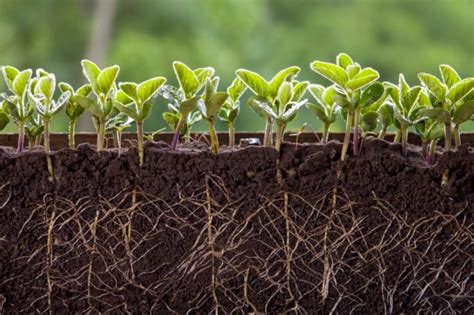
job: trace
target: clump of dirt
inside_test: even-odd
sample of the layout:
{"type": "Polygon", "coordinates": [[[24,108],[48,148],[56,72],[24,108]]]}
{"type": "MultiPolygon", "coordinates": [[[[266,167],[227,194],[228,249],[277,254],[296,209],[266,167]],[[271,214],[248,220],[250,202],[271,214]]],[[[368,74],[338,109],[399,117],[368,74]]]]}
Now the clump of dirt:
{"type": "Polygon", "coordinates": [[[455,151],[438,155],[435,165],[428,165],[416,147],[409,148],[407,157],[403,156],[399,145],[367,137],[359,156],[340,162],[341,142],[334,141],[324,144],[283,144],[281,152],[265,147],[224,148],[217,157],[212,156],[207,145],[193,143],[173,152],[165,142],[146,143],[145,164],[139,168],[136,149],[112,150],[96,153],[94,146],[83,144],[74,150],[64,149],[52,154],[56,180],[49,182],[45,155],[39,150],[18,154],[10,148],[0,148],[0,312],[7,314],[42,312],[65,313],[108,313],[199,314],[217,310],[221,313],[351,313],[472,312],[472,282],[470,273],[473,268],[474,150],[466,144],[455,151]],[[442,172],[448,167],[450,175],[448,186],[441,187],[442,172]]]}

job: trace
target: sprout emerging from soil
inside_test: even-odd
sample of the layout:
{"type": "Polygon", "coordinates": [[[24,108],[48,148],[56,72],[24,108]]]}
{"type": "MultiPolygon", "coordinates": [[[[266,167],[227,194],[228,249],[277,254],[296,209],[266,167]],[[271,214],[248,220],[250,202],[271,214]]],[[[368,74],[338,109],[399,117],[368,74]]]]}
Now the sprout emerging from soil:
{"type": "Polygon", "coordinates": [[[208,127],[211,141],[211,151],[213,155],[218,155],[219,145],[218,140],[215,128],[215,121],[218,113],[228,98],[229,95],[225,92],[217,92],[218,87],[219,83],[219,77],[215,77],[211,80],[209,77],[206,81],[205,92],[202,99],[200,99],[198,103],[199,109],[203,118],[206,122],[208,127]]]}
{"type": "Polygon", "coordinates": [[[29,117],[33,115],[34,109],[26,99],[28,87],[32,74],[32,70],[29,69],[21,71],[11,66],[5,66],[1,68],[2,75],[9,90],[12,94],[8,95],[4,93],[2,97],[4,101],[4,106],[13,120],[18,126],[18,142],[17,151],[20,152],[24,150],[25,125],[29,117]]]}
{"type": "Polygon", "coordinates": [[[330,128],[332,124],[336,121],[337,117],[337,113],[339,112],[340,108],[333,99],[333,95],[335,94],[335,87],[331,86],[326,88],[321,85],[317,84],[311,84],[309,87],[309,91],[316,101],[316,103],[306,103],[307,108],[317,115],[318,118],[323,122],[324,126],[322,137],[321,141],[324,143],[328,141],[329,137],[330,128]]]}
{"type": "Polygon", "coordinates": [[[112,115],[112,118],[109,119],[106,124],[106,130],[111,130],[113,137],[114,147],[118,148],[118,155],[120,156],[121,152],[122,134],[124,130],[130,128],[134,120],[123,113],[117,113],[116,115],[112,115]]]}
{"type": "Polygon", "coordinates": [[[92,92],[92,88],[90,84],[86,84],[82,86],[75,91],[71,85],[65,82],[61,82],[58,86],[63,93],[67,92],[71,92],[71,97],[66,104],[65,111],[66,115],[69,119],[68,130],[68,136],[69,148],[75,148],[75,135],[76,123],[79,118],[84,112],[86,109],[73,100],[76,96],[89,97],[92,92]]]}
{"type": "Polygon", "coordinates": [[[240,111],[240,103],[239,99],[245,91],[247,87],[246,86],[241,79],[237,77],[228,88],[227,91],[229,97],[219,112],[218,115],[219,118],[227,123],[229,139],[228,142],[230,147],[233,147],[235,144],[235,123],[240,111]]]}
{"type": "Polygon", "coordinates": [[[51,154],[50,147],[50,124],[52,119],[65,105],[71,97],[71,93],[68,91],[62,93],[58,100],[54,100],[54,94],[56,87],[56,79],[53,73],[43,76],[38,78],[34,88],[34,94],[30,90],[28,93],[29,100],[36,105],[36,109],[38,113],[42,118],[44,128],[43,133],[44,147],[48,163],[48,170],[50,174],[50,178],[52,181],[54,177],[52,161],[50,155],[51,154]]]}
{"type": "Polygon", "coordinates": [[[182,130],[188,121],[189,115],[194,111],[198,104],[200,97],[198,94],[206,82],[207,78],[212,77],[215,71],[212,67],[200,68],[193,70],[183,63],[174,61],[173,66],[176,77],[179,83],[179,93],[173,94],[166,93],[167,89],[163,92],[163,96],[169,100],[172,99],[175,103],[175,108],[179,113],[179,119],[175,129],[175,133],[171,145],[172,150],[176,150],[182,130]]]}
{"type": "Polygon", "coordinates": [[[266,81],[262,76],[257,73],[243,69],[236,70],[236,74],[242,81],[256,96],[248,100],[248,103],[251,108],[257,112],[257,114],[266,120],[266,125],[265,129],[263,146],[272,146],[272,134],[274,118],[267,110],[263,110],[261,106],[255,106],[258,104],[265,104],[264,106],[269,107],[274,113],[278,111],[277,97],[281,85],[285,82],[291,82],[300,71],[300,67],[293,66],[282,70],[275,75],[270,81],[266,81]]]}
{"type": "Polygon", "coordinates": [[[285,130],[288,123],[295,119],[298,111],[307,103],[307,99],[301,100],[309,84],[307,81],[299,82],[292,82],[284,81],[279,88],[275,104],[278,107],[273,107],[271,103],[265,98],[257,96],[253,96],[249,101],[252,107],[265,114],[276,122],[275,147],[277,151],[280,151],[281,144],[283,140],[285,130]]]}
{"type": "Polygon", "coordinates": [[[394,112],[394,124],[399,132],[396,141],[401,141],[402,149],[403,153],[406,157],[407,151],[408,129],[413,126],[427,119],[421,113],[424,107],[418,101],[422,87],[418,86],[410,87],[407,83],[402,73],[399,76],[399,81],[398,85],[386,82],[384,83],[391,91],[390,97],[394,112]]]}
{"type": "Polygon", "coordinates": [[[424,110],[424,114],[429,117],[433,118],[444,124],[445,134],[445,150],[449,151],[451,148],[452,135],[451,128],[454,127],[454,138],[456,147],[461,145],[460,132],[460,125],[465,122],[471,119],[474,114],[474,78],[470,77],[462,80],[455,70],[451,66],[441,64],[439,68],[442,76],[442,81],[432,75],[425,73],[420,73],[418,76],[423,85],[426,87],[433,98],[432,103],[432,108],[424,110]]]}
{"type": "Polygon", "coordinates": [[[351,129],[354,127],[354,138],[353,145],[355,156],[359,151],[359,125],[360,117],[359,102],[361,98],[362,89],[366,87],[379,78],[379,73],[375,70],[369,67],[362,69],[360,65],[354,62],[347,54],[342,53],[337,56],[337,60],[336,64],[319,61],[314,61],[311,65],[311,69],[322,76],[334,83],[335,93],[333,97],[335,101],[343,110],[346,115],[346,125],[345,136],[340,160],[344,161],[346,156],[350,138],[351,129]]]}
{"type": "Polygon", "coordinates": [[[102,69],[102,70],[95,64],[92,61],[86,60],[81,61],[83,72],[89,82],[96,97],[96,101],[91,98],[79,95],[72,96],[72,101],[80,105],[92,114],[97,131],[97,149],[99,152],[104,150],[106,127],[107,120],[110,119],[110,115],[113,108],[113,92],[115,88],[115,82],[121,67],[116,65],[102,69]]]}
{"type": "Polygon", "coordinates": [[[150,116],[154,102],[154,97],[157,95],[160,88],[167,80],[163,77],[155,77],[138,84],[130,82],[121,83],[119,84],[120,90],[115,94],[114,103],[115,106],[119,111],[135,121],[137,130],[138,151],[139,157],[139,163],[141,167],[144,162],[144,135],[143,124],[146,119],[150,116]]]}

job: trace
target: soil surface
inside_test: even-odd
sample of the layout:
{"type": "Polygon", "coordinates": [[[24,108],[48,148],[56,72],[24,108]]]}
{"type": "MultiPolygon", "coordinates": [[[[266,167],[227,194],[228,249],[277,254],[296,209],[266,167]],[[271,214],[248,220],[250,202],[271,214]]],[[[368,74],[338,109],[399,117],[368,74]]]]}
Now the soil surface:
{"type": "Polygon", "coordinates": [[[359,157],[349,156],[344,164],[339,161],[341,144],[335,140],[325,144],[283,144],[280,154],[271,148],[248,146],[244,148],[222,148],[219,156],[213,157],[204,143],[185,145],[173,152],[165,142],[146,143],[145,164],[139,168],[136,149],[108,150],[99,154],[92,145],[82,144],[76,150],[64,149],[53,153],[54,181],[49,177],[45,155],[40,148],[17,154],[12,147],[0,147],[0,314],[36,313],[71,314],[203,314],[216,311],[220,314],[245,314],[250,313],[357,314],[474,313],[473,243],[474,185],[474,148],[467,144],[449,153],[438,152],[435,165],[428,165],[417,147],[409,147],[407,158],[402,155],[400,145],[368,137],[364,139],[359,157]],[[442,188],[440,179],[447,168],[450,182],[442,188]]]}

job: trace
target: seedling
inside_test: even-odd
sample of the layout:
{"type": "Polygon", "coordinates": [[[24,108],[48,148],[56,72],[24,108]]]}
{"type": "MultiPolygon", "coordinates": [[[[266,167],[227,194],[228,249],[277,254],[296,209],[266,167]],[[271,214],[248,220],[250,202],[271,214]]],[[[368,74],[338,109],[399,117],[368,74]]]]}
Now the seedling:
{"type": "Polygon", "coordinates": [[[52,161],[50,155],[51,154],[50,147],[50,123],[52,119],[66,104],[71,96],[69,91],[62,93],[58,100],[54,100],[54,94],[56,87],[56,79],[53,73],[48,75],[39,77],[35,85],[33,94],[30,90],[28,93],[29,100],[36,105],[37,113],[42,117],[44,129],[43,132],[44,147],[47,157],[49,174],[51,181],[54,177],[52,161]]]}
{"type": "Polygon", "coordinates": [[[257,114],[266,120],[266,125],[265,129],[263,146],[272,146],[272,134],[274,117],[266,110],[262,110],[261,106],[255,106],[258,104],[266,104],[263,106],[268,106],[273,112],[277,112],[278,110],[277,98],[280,87],[285,81],[292,81],[300,71],[300,67],[293,66],[282,70],[275,75],[270,81],[266,81],[262,76],[257,73],[243,69],[236,70],[236,74],[242,81],[256,96],[248,100],[248,104],[257,114]]]}
{"type": "Polygon", "coordinates": [[[32,74],[32,70],[30,69],[20,71],[12,66],[3,66],[1,69],[3,77],[9,90],[12,94],[11,95],[3,94],[1,95],[4,100],[4,106],[10,116],[18,127],[18,142],[17,151],[20,152],[24,150],[25,125],[30,116],[34,114],[34,109],[26,99],[28,87],[32,74]]]}
{"type": "MultiPolygon", "coordinates": [[[[193,111],[193,112],[189,114],[187,120],[183,125],[179,136],[184,138],[185,142],[188,143],[191,137],[190,135],[193,127],[196,123],[202,120],[201,112],[197,111],[193,111]]],[[[181,114],[175,105],[170,103],[168,106],[169,111],[163,113],[162,116],[165,121],[169,126],[172,130],[176,132],[176,129],[181,118],[181,114]]]]}
{"type": "Polygon", "coordinates": [[[249,101],[252,107],[265,114],[276,122],[275,147],[278,152],[280,149],[284,134],[287,124],[295,118],[299,109],[300,109],[307,103],[307,99],[301,100],[309,84],[307,81],[291,83],[293,82],[284,81],[280,86],[274,103],[277,107],[272,106],[273,104],[269,103],[268,99],[260,96],[252,96],[249,101]]]}
{"type": "Polygon", "coordinates": [[[474,114],[474,78],[461,79],[457,72],[451,67],[447,65],[440,65],[439,67],[442,77],[442,81],[436,77],[426,73],[420,73],[418,76],[423,85],[427,88],[429,92],[433,97],[432,108],[425,110],[424,113],[427,117],[433,118],[444,124],[445,134],[445,150],[449,151],[451,148],[452,135],[451,137],[451,129],[454,125],[454,138],[456,147],[461,145],[460,132],[460,125],[465,122],[471,119],[474,114]]]}
{"type": "Polygon", "coordinates": [[[120,156],[121,152],[122,134],[124,130],[130,128],[134,120],[123,113],[118,113],[115,115],[111,115],[112,117],[107,121],[106,126],[106,130],[111,130],[113,137],[114,147],[118,148],[118,155],[120,156]]]}
{"type": "Polygon", "coordinates": [[[207,78],[212,77],[215,71],[212,67],[200,68],[193,70],[191,69],[183,63],[179,62],[174,62],[173,65],[174,71],[179,84],[179,92],[173,94],[166,92],[172,89],[167,89],[163,94],[164,97],[175,102],[175,107],[180,116],[175,128],[175,133],[171,145],[172,150],[176,150],[182,130],[188,121],[188,117],[196,109],[200,97],[198,94],[206,82],[207,78]]]}
{"type": "Polygon", "coordinates": [[[33,114],[28,120],[25,126],[25,131],[28,142],[29,149],[40,145],[44,129],[44,126],[42,122],[41,116],[37,114],[33,114]]]}
{"type": "Polygon", "coordinates": [[[390,95],[394,113],[394,125],[399,131],[403,154],[406,156],[407,152],[408,128],[428,119],[421,114],[423,107],[418,101],[422,87],[418,86],[410,87],[407,83],[402,73],[399,76],[399,81],[398,85],[386,82],[385,83],[386,86],[392,90],[390,95]]]}
{"type": "Polygon", "coordinates": [[[378,114],[378,118],[382,126],[378,136],[379,139],[384,139],[386,135],[388,128],[394,124],[394,108],[393,103],[389,102],[384,102],[379,108],[377,112],[378,114]]]}
{"type": "Polygon", "coordinates": [[[360,65],[354,62],[347,54],[342,53],[337,56],[337,60],[336,64],[319,61],[314,61],[311,65],[312,70],[334,83],[334,87],[335,93],[333,97],[335,102],[341,107],[346,114],[346,127],[344,141],[341,156],[341,161],[345,160],[350,140],[350,135],[352,127],[354,127],[354,134],[353,149],[356,156],[359,151],[358,147],[359,135],[359,130],[360,112],[359,105],[362,95],[362,89],[366,87],[379,78],[379,73],[375,70],[369,67],[362,69],[360,65]]]}
{"type": "Polygon", "coordinates": [[[155,77],[138,84],[130,82],[120,83],[119,85],[120,89],[116,94],[114,100],[115,107],[120,111],[135,121],[137,130],[138,151],[139,157],[139,162],[140,166],[143,165],[144,159],[144,135],[143,124],[146,119],[150,116],[154,102],[154,97],[157,95],[160,88],[167,80],[163,77],[155,77]]]}
{"type": "Polygon", "coordinates": [[[116,65],[102,69],[102,70],[95,64],[92,61],[86,60],[81,61],[83,73],[89,82],[96,97],[96,100],[80,95],[75,95],[72,99],[72,101],[78,104],[92,114],[97,130],[97,151],[103,151],[104,147],[106,127],[106,123],[113,108],[113,91],[115,88],[115,82],[119,72],[120,68],[116,65]]]}
{"type": "Polygon", "coordinates": [[[239,114],[240,110],[240,98],[247,88],[241,79],[237,77],[227,89],[228,98],[219,112],[218,115],[221,120],[226,122],[228,127],[228,132],[229,138],[228,142],[230,147],[233,147],[235,144],[235,122],[239,114]]]}
{"type": "Polygon", "coordinates": [[[62,92],[71,92],[71,97],[66,104],[65,109],[65,113],[69,120],[68,131],[68,140],[70,149],[75,148],[75,134],[76,124],[79,117],[85,112],[85,108],[81,106],[74,100],[76,96],[89,97],[92,92],[92,88],[90,84],[86,84],[75,90],[73,88],[70,84],[64,82],[60,82],[58,86],[62,92]]]}
{"type": "Polygon", "coordinates": [[[10,121],[10,120],[6,106],[6,101],[1,101],[0,104],[0,131],[4,129],[8,124],[10,121]]]}
{"type": "Polygon", "coordinates": [[[321,85],[317,84],[312,84],[308,87],[311,94],[316,101],[316,103],[306,103],[307,108],[316,114],[319,119],[323,122],[324,126],[322,137],[321,141],[324,143],[328,141],[329,137],[330,128],[332,124],[336,121],[337,117],[337,113],[339,112],[340,108],[336,103],[333,98],[335,92],[335,88],[336,87],[332,86],[325,88],[321,85]]]}

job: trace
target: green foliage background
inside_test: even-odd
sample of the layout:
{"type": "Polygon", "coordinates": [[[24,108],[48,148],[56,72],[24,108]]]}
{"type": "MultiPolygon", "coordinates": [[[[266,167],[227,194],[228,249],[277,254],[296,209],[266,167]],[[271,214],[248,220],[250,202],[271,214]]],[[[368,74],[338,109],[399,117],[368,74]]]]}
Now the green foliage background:
{"type": "MultiPolygon", "coordinates": [[[[297,65],[304,69],[298,78],[328,84],[309,69],[309,63],[314,60],[334,61],[338,52],[346,52],[364,66],[372,66],[380,71],[382,80],[396,80],[400,71],[405,74],[410,85],[417,84],[416,73],[423,71],[438,75],[438,64],[449,63],[464,77],[474,75],[474,0],[117,0],[117,8],[105,64],[117,64],[121,66],[120,81],[141,81],[156,75],[163,75],[169,78],[169,83],[175,83],[171,63],[175,60],[183,61],[193,67],[213,65],[221,77],[223,86],[230,83],[237,68],[242,67],[256,71],[268,78],[285,66],[297,65]]],[[[10,64],[20,68],[43,68],[56,74],[60,81],[65,80],[77,85],[83,82],[80,64],[89,43],[93,15],[96,5],[95,0],[0,0],[0,65],[10,64]]],[[[262,130],[264,124],[245,104],[248,91],[244,97],[242,109],[237,126],[238,130],[262,130]]],[[[166,102],[159,98],[152,116],[145,125],[148,131],[165,126],[160,114],[166,109],[166,102]]],[[[314,129],[319,129],[320,124],[314,115],[305,109],[289,129],[295,129],[307,121],[314,129]]],[[[63,114],[54,124],[53,131],[66,131],[66,120],[63,114]]],[[[464,125],[464,130],[474,130],[473,123],[464,125]]],[[[5,131],[14,131],[15,127],[9,126],[5,131]]],[[[6,90],[2,81],[0,91],[6,90]]],[[[225,129],[221,123],[217,128],[225,129]]],[[[335,126],[340,130],[342,124],[335,126]]]]}

